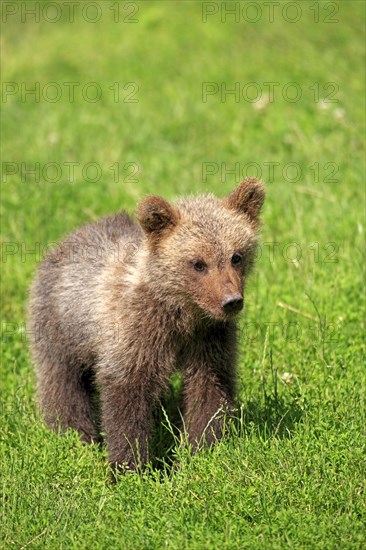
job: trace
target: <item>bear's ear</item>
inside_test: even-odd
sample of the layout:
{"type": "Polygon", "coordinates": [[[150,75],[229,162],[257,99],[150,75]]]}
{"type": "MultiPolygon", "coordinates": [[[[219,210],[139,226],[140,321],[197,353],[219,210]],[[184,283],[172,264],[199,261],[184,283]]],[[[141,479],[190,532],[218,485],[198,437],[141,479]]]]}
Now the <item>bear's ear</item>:
{"type": "Polygon", "coordinates": [[[224,201],[228,207],[242,213],[246,214],[250,221],[254,226],[258,224],[258,219],[260,211],[264,201],[265,195],[264,187],[262,183],[254,178],[246,178],[224,201]]]}
{"type": "Polygon", "coordinates": [[[179,212],[177,208],[169,203],[161,197],[157,196],[148,196],[139,205],[137,211],[137,218],[143,229],[147,235],[155,238],[159,238],[166,231],[175,227],[179,220],[179,212]]]}

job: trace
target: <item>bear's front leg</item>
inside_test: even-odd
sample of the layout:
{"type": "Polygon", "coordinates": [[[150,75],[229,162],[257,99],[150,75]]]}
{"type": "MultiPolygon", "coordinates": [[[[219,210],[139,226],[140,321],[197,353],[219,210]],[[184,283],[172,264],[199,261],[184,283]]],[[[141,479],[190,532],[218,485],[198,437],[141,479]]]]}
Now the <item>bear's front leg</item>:
{"type": "Polygon", "coordinates": [[[119,467],[135,470],[140,466],[145,466],[149,458],[148,443],[153,424],[153,413],[155,402],[154,393],[144,379],[132,381],[122,380],[114,377],[104,381],[100,386],[100,393],[103,431],[105,430],[109,461],[114,470],[119,467]]]}
{"type": "Polygon", "coordinates": [[[235,394],[235,367],[236,347],[235,326],[222,325],[220,329],[212,329],[199,340],[194,345],[186,355],[183,368],[184,375],[184,391],[183,398],[184,422],[188,435],[189,442],[195,450],[205,444],[210,444],[221,438],[225,416],[232,411],[235,394]]]}
{"type": "Polygon", "coordinates": [[[115,469],[119,467],[127,467],[132,470],[145,466],[149,459],[149,441],[153,425],[154,413],[159,401],[168,385],[169,377],[173,368],[173,356],[171,343],[165,339],[158,340],[150,327],[150,339],[146,327],[139,328],[135,327],[131,338],[127,332],[114,342],[110,340],[109,347],[101,355],[99,364],[97,368],[97,382],[100,395],[102,427],[105,433],[110,464],[115,469]],[[144,345],[140,345],[139,339],[134,341],[135,331],[139,331],[147,336],[144,345]]]}

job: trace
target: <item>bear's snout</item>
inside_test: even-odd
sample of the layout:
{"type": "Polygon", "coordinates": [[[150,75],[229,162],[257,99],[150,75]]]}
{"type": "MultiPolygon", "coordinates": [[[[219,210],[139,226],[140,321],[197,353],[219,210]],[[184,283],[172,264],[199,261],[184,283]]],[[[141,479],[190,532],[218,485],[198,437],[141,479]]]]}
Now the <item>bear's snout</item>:
{"type": "Polygon", "coordinates": [[[222,306],[226,314],[232,314],[237,313],[242,310],[243,306],[243,298],[241,294],[234,294],[230,295],[226,295],[222,302],[222,306]]]}

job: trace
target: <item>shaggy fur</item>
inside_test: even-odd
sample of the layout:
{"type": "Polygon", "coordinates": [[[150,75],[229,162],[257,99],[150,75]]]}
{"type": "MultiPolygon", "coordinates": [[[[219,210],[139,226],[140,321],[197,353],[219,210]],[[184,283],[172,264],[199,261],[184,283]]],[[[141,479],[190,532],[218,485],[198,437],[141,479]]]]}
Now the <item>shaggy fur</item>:
{"type": "Polygon", "coordinates": [[[38,398],[45,420],[51,428],[75,428],[88,443],[99,438],[91,394],[93,384],[98,388],[102,428],[106,435],[110,464],[134,468],[148,461],[148,443],[153,424],[154,408],[166,390],[172,371],[180,369],[184,378],[183,416],[190,443],[195,449],[203,442],[210,443],[221,436],[224,412],[232,408],[235,392],[236,316],[242,307],[245,280],[253,262],[256,245],[259,213],[264,199],[263,184],[253,179],[247,179],[225,199],[219,200],[212,195],[187,198],[171,204],[160,197],[146,197],[139,206],[137,213],[138,225],[125,212],[101,219],[74,232],[43,260],[31,290],[30,311],[31,347],[37,368],[38,398]]]}

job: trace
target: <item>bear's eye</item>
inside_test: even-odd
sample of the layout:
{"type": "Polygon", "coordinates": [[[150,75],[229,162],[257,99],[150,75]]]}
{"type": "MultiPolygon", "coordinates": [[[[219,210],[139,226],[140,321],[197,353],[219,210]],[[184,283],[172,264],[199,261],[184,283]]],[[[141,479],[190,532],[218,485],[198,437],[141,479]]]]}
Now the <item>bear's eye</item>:
{"type": "Polygon", "coordinates": [[[207,267],[205,263],[203,261],[199,260],[198,260],[193,263],[193,265],[194,269],[199,272],[201,272],[205,271],[206,267],[207,267]]]}
{"type": "Polygon", "coordinates": [[[240,254],[236,253],[232,255],[231,261],[232,265],[237,266],[241,264],[242,260],[242,256],[240,254]]]}

